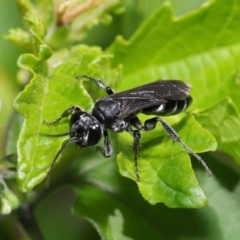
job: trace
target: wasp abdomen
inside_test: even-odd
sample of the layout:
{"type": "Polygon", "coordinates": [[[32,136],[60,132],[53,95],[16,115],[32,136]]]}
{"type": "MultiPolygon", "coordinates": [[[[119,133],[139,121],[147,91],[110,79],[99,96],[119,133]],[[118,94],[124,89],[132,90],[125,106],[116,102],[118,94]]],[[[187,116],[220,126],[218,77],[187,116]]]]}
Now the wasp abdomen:
{"type": "Polygon", "coordinates": [[[158,105],[153,106],[142,109],[142,113],[148,115],[154,115],[165,116],[174,115],[184,111],[189,107],[192,102],[192,100],[191,96],[189,96],[185,99],[183,100],[165,100],[167,101],[158,105]]]}

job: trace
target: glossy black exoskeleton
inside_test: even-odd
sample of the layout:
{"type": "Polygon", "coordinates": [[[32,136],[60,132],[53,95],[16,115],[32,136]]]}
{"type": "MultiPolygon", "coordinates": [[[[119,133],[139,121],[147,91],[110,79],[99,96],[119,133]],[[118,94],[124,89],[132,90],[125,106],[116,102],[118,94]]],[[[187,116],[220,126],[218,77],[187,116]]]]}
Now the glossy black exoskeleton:
{"type": "Polygon", "coordinates": [[[133,137],[133,145],[136,177],[139,182],[137,155],[140,147],[141,131],[148,131],[154,129],[159,121],[170,137],[181,144],[189,154],[193,155],[205,168],[209,176],[212,174],[210,170],[200,156],[193,152],[185,143],[181,141],[179,136],[173,128],[165,121],[159,117],[154,117],[146,120],[143,125],[137,116],[140,113],[149,115],[164,116],[173,115],[181,112],[188,108],[192,101],[190,94],[191,87],[186,83],[176,80],[160,80],[122,92],[116,93],[109,87],[104,84],[102,80],[85,75],[77,78],[86,78],[92,81],[99,87],[106,91],[106,93],[109,95],[98,100],[95,104],[91,114],[81,110],[78,106],[74,106],[66,110],[59,118],[52,122],[44,121],[48,124],[57,124],[63,118],[70,116],[70,132],[57,135],[58,136],[70,135],[69,139],[62,147],[57,154],[52,164],[53,165],[64,148],[69,144],[74,143],[81,147],[86,147],[96,145],[100,140],[103,135],[104,139],[104,148],[97,147],[106,158],[112,156],[112,149],[108,134],[107,129],[117,132],[128,131],[133,137]]]}

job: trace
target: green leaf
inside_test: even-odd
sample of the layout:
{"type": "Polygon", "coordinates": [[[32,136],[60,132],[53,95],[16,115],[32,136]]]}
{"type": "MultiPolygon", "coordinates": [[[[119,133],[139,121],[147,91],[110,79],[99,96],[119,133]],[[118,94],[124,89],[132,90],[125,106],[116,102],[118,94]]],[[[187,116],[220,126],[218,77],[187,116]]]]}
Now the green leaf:
{"type": "Polygon", "coordinates": [[[108,165],[113,165],[110,160],[106,166],[106,162],[100,167],[92,169],[96,175],[90,174],[92,178],[87,179],[93,184],[87,186],[79,183],[72,186],[77,194],[77,197],[73,207],[73,213],[78,216],[86,218],[95,227],[102,238],[111,239],[111,235],[114,231],[120,238],[143,239],[147,239],[146,235],[150,236],[154,239],[196,239],[200,238],[205,239],[233,239],[240,234],[239,225],[239,206],[238,202],[239,186],[239,175],[225,165],[220,163],[209,154],[204,154],[204,158],[209,162],[210,166],[214,173],[213,177],[207,178],[205,173],[199,164],[194,164],[197,177],[208,199],[208,204],[204,208],[198,209],[175,209],[169,208],[162,204],[150,205],[140,197],[136,189],[135,184],[126,179],[121,179],[117,182],[108,165]],[[106,183],[94,179],[94,176],[103,172],[106,176],[106,183]],[[110,184],[116,188],[108,188],[110,184]],[[113,224],[117,221],[118,225],[113,224]]]}
{"type": "Polygon", "coordinates": [[[19,28],[17,29],[10,29],[8,34],[4,35],[4,38],[10,41],[19,47],[23,49],[27,52],[31,51],[31,36],[28,32],[23,30],[19,28]]]}
{"type": "Polygon", "coordinates": [[[239,134],[240,130],[240,121],[239,114],[236,108],[233,103],[230,99],[225,99],[212,107],[196,114],[197,120],[201,123],[203,127],[209,130],[215,137],[218,142],[219,150],[228,154],[233,157],[235,161],[239,164],[240,162],[240,150],[239,146],[240,136],[239,134]]]}
{"type": "Polygon", "coordinates": [[[96,228],[102,239],[117,239],[121,240],[140,239],[147,239],[150,235],[152,239],[162,239],[160,232],[155,226],[149,223],[149,219],[145,219],[140,212],[133,208],[126,202],[122,201],[122,199],[111,193],[98,187],[92,186],[87,186],[79,188],[80,189],[75,188],[78,194],[78,196],[74,204],[73,213],[76,215],[87,218],[94,226],[96,228]],[[134,219],[134,227],[132,223],[133,223],[132,219],[134,219]],[[141,225],[141,228],[137,227],[141,225]]]}
{"type": "Polygon", "coordinates": [[[14,103],[14,108],[25,117],[25,119],[19,139],[18,144],[18,165],[17,178],[20,189],[24,192],[31,190],[35,185],[39,183],[44,179],[55,156],[65,138],[52,138],[39,135],[49,133],[54,134],[65,133],[69,131],[68,124],[66,120],[56,126],[47,126],[43,125],[43,120],[53,121],[57,118],[67,109],[76,105],[87,111],[91,109],[93,105],[92,101],[86,91],[80,83],[76,81],[76,77],[83,74],[98,75],[111,74],[111,70],[107,68],[109,60],[109,55],[103,54],[100,48],[95,47],[91,48],[86,46],[77,46],[68,51],[63,51],[52,57],[49,71],[47,71],[47,60],[51,54],[49,47],[42,45],[39,51],[39,57],[29,54],[24,54],[20,57],[18,62],[19,66],[28,70],[34,75],[31,81],[19,95],[14,103]],[[104,65],[106,73],[103,73],[100,69],[100,65],[104,65]]]}
{"type": "Polygon", "coordinates": [[[208,181],[204,180],[204,176],[202,172],[198,174],[198,178],[201,179],[201,185],[204,191],[208,197],[208,205],[197,213],[200,215],[197,217],[201,218],[199,225],[202,225],[202,230],[206,228],[206,239],[235,239],[240,233],[240,231],[238,227],[240,223],[239,204],[238,198],[239,194],[240,187],[239,182],[239,175],[234,170],[230,169],[224,164],[220,164],[215,158],[211,157],[209,160],[213,161],[211,166],[215,175],[210,179],[208,181]]]}
{"type": "Polygon", "coordinates": [[[46,30],[41,20],[35,15],[33,15],[29,13],[28,15],[27,13],[24,19],[29,25],[29,29],[31,33],[35,39],[37,44],[38,44],[37,46],[44,43],[43,40],[42,40],[46,32],[46,30]]]}
{"type": "Polygon", "coordinates": [[[113,67],[122,63],[124,80],[119,86],[120,89],[126,89],[158,79],[180,79],[191,83],[193,88],[194,108],[198,107],[203,109],[212,106],[227,96],[231,96],[238,109],[240,109],[239,93],[239,81],[235,77],[239,67],[240,59],[240,34],[239,30],[240,10],[240,0],[234,0],[226,1],[224,0],[219,0],[215,1],[209,1],[200,8],[176,19],[173,15],[173,11],[171,5],[167,3],[153,13],[131,38],[127,41],[119,37],[114,42],[108,49],[115,56],[113,60],[113,67]]]}
{"type": "MultiPolygon", "coordinates": [[[[165,132],[156,131],[153,133],[144,134],[142,147],[139,154],[138,161],[139,174],[141,179],[138,183],[139,189],[145,199],[152,204],[163,202],[168,206],[174,208],[178,207],[193,208],[201,207],[206,203],[206,199],[196,180],[194,172],[191,167],[190,160],[187,153],[181,145],[177,143],[173,144],[172,139],[168,137],[165,132]]],[[[196,152],[200,152],[214,150],[216,149],[216,142],[212,135],[198,124],[193,117],[186,117],[174,127],[181,137],[182,141],[186,143],[191,148],[196,152]]],[[[121,174],[134,180],[136,180],[133,154],[129,154],[131,144],[126,137],[120,141],[122,143],[119,148],[121,153],[118,156],[118,162],[121,174]],[[127,141],[129,145],[122,144],[127,141]]],[[[197,161],[194,157],[191,161],[197,161]]]]}

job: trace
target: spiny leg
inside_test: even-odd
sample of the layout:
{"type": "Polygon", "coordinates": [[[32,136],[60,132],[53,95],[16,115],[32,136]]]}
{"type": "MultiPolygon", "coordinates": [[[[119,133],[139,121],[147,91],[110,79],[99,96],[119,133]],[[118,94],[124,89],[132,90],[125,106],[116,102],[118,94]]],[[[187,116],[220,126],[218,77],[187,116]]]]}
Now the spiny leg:
{"type": "Polygon", "coordinates": [[[196,158],[202,165],[205,169],[208,175],[209,176],[213,175],[212,174],[210,170],[206,164],[201,157],[192,151],[185,143],[181,141],[180,137],[177,133],[167,122],[162,119],[158,117],[154,117],[145,121],[144,125],[144,129],[147,131],[154,129],[156,126],[157,122],[160,122],[170,137],[175,141],[181,144],[187,152],[196,158]]]}
{"type": "Polygon", "coordinates": [[[105,83],[100,79],[95,78],[88,75],[81,75],[83,76],[78,76],[77,79],[86,78],[92,81],[100,88],[104,90],[105,90],[105,92],[109,95],[113,94],[115,93],[113,89],[105,85],[105,83]]]}
{"type": "Polygon", "coordinates": [[[134,141],[133,141],[134,157],[134,162],[136,178],[138,182],[140,181],[140,177],[138,171],[138,153],[141,146],[140,143],[141,135],[141,131],[139,130],[134,130],[130,127],[128,127],[127,130],[133,137],[134,141]]]}
{"type": "Polygon", "coordinates": [[[112,148],[109,138],[108,134],[106,130],[105,129],[103,133],[104,135],[104,148],[103,148],[99,146],[96,147],[96,149],[102,153],[104,157],[109,158],[107,157],[111,157],[112,153],[112,148]]]}
{"type": "Polygon", "coordinates": [[[44,124],[52,125],[57,124],[60,120],[69,116],[75,111],[81,111],[81,110],[78,106],[74,106],[66,110],[62,113],[60,117],[59,117],[55,120],[51,122],[46,120],[43,121],[44,124]]]}

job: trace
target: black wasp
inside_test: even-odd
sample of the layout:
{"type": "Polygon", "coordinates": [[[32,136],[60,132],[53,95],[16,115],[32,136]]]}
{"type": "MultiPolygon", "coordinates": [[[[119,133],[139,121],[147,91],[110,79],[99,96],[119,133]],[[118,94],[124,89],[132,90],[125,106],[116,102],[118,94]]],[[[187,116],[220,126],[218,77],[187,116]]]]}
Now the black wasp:
{"type": "Polygon", "coordinates": [[[159,117],[154,117],[146,120],[143,125],[137,116],[140,112],[147,115],[166,116],[177,114],[188,108],[192,101],[190,94],[191,86],[179,80],[160,80],[143,85],[132,89],[117,93],[112,89],[105,85],[103,81],[84,74],[77,79],[86,78],[94,82],[100,88],[104,90],[109,95],[96,101],[91,113],[83,112],[79,106],[74,106],[63,112],[61,116],[52,122],[44,121],[44,123],[51,124],[56,124],[62,119],[70,116],[69,124],[70,126],[70,132],[53,136],[61,136],[70,135],[70,137],[61,148],[54,159],[52,165],[53,166],[59,155],[67,145],[74,143],[81,147],[86,147],[96,145],[100,140],[103,135],[104,139],[104,148],[98,146],[97,149],[101,151],[104,157],[110,157],[112,154],[112,149],[108,134],[107,129],[117,132],[128,131],[133,137],[133,145],[136,177],[139,182],[137,155],[140,147],[141,131],[148,131],[154,129],[159,121],[170,137],[181,144],[189,154],[193,155],[203,166],[206,170],[209,176],[211,176],[211,172],[202,158],[191,150],[185,143],[180,140],[180,137],[174,129],[165,121],[159,117]]]}

